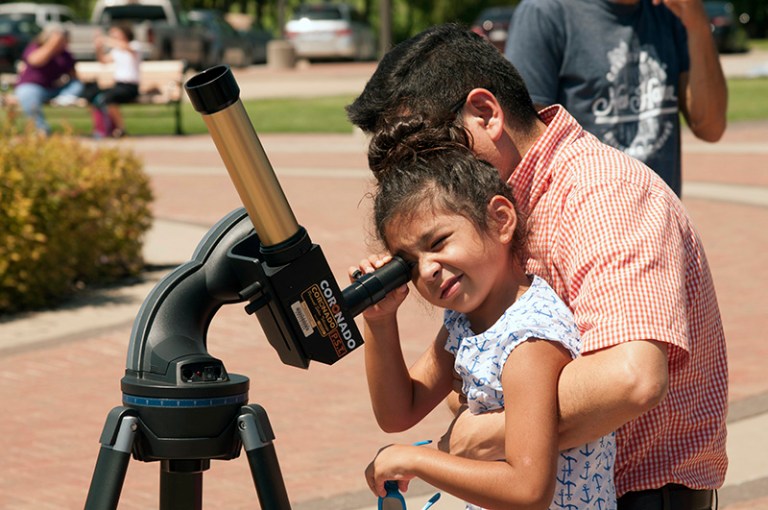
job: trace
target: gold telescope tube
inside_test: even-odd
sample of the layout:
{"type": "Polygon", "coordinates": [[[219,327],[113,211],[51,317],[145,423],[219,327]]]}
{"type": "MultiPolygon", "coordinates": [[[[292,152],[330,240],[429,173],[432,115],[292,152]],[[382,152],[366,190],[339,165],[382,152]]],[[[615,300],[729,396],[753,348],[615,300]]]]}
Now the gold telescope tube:
{"type": "Polygon", "coordinates": [[[299,226],[258,137],[239,98],[239,89],[228,66],[223,65],[211,68],[191,78],[184,84],[194,108],[201,114],[240,198],[263,245],[272,246],[285,242],[300,230],[299,226]]]}

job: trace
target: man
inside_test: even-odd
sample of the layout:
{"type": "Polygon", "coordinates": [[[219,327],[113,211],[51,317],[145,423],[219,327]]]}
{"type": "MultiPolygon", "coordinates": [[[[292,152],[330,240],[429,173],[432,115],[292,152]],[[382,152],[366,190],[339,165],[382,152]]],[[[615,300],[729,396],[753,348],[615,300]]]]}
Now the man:
{"type": "Polygon", "coordinates": [[[606,143],[644,162],[661,176],[677,195],[681,196],[680,112],[697,138],[712,142],[719,140],[726,127],[727,88],[702,0],[664,0],[633,0],[524,0],[516,10],[505,53],[523,77],[535,103],[541,107],[556,104],[562,104],[583,127],[606,143]]]}
{"type": "MultiPolygon", "coordinates": [[[[725,449],[727,389],[725,343],[712,281],[701,243],[680,201],[655,173],[638,161],[602,143],[582,129],[560,105],[537,113],[523,82],[513,66],[488,42],[456,25],[445,25],[432,28],[397,46],[384,57],[362,94],[347,108],[350,120],[372,136],[368,159],[373,172],[385,171],[393,158],[429,148],[430,140],[466,142],[478,156],[494,165],[512,186],[519,211],[527,220],[528,238],[526,271],[546,279],[573,311],[583,340],[582,356],[566,366],[559,381],[560,445],[562,449],[589,442],[617,428],[616,483],[622,509],[647,508],[704,509],[712,503],[712,490],[722,485],[727,465],[725,449]]],[[[453,424],[452,453],[498,458],[503,416],[490,414],[470,416],[463,412],[453,424]],[[455,450],[462,440],[470,446],[466,451],[455,450]]]]}

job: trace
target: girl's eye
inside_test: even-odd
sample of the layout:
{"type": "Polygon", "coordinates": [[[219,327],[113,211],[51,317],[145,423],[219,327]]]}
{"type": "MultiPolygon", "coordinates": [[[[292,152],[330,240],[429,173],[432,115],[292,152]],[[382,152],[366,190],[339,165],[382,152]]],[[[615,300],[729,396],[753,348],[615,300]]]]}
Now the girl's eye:
{"type": "Polygon", "coordinates": [[[410,267],[415,267],[418,263],[418,259],[410,255],[400,252],[394,254],[404,260],[410,267]]]}
{"type": "Polygon", "coordinates": [[[442,236],[437,238],[431,245],[430,247],[432,250],[439,249],[444,243],[447,240],[448,236],[446,235],[447,236],[442,236]]]}

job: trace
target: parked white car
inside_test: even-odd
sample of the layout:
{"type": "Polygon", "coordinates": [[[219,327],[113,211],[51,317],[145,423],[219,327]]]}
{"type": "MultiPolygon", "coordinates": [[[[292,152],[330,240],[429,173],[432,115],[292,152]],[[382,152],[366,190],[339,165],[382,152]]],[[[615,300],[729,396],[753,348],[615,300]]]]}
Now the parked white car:
{"type": "Polygon", "coordinates": [[[62,24],[76,21],[75,17],[71,9],[65,6],[51,3],[45,4],[41,4],[30,2],[13,2],[9,3],[0,4],[0,15],[28,15],[34,18],[35,23],[41,28],[50,23],[57,23],[62,24]]]}
{"type": "Polygon", "coordinates": [[[361,16],[358,12],[347,4],[306,4],[299,6],[285,26],[285,38],[293,44],[297,57],[311,59],[324,59],[338,58],[360,60],[372,60],[377,56],[376,40],[373,29],[361,16]]]}
{"type": "Polygon", "coordinates": [[[21,16],[31,19],[41,28],[51,24],[59,24],[69,32],[69,50],[77,60],[93,60],[95,56],[94,38],[99,27],[77,19],[71,9],[63,5],[52,3],[11,2],[0,4],[0,16],[7,15],[16,17],[21,16]]]}

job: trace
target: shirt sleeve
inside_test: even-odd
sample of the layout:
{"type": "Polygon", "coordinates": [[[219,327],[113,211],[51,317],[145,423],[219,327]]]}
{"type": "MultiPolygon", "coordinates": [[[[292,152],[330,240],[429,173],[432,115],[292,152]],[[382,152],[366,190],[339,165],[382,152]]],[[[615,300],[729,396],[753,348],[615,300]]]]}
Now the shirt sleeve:
{"type": "Polygon", "coordinates": [[[460,345],[460,336],[457,331],[462,325],[462,314],[449,309],[445,309],[443,315],[443,324],[448,333],[448,336],[444,347],[446,351],[456,356],[460,345]]]}
{"type": "Polygon", "coordinates": [[[505,51],[505,55],[520,73],[534,102],[547,106],[557,102],[559,77],[563,56],[565,38],[562,8],[558,2],[543,0],[524,0],[515,10],[505,51]]]}
{"type": "Polygon", "coordinates": [[[686,259],[698,243],[692,226],[688,224],[681,204],[653,185],[616,180],[587,183],[572,194],[564,210],[563,223],[557,243],[557,253],[568,276],[568,294],[575,297],[569,302],[582,337],[582,352],[588,352],[633,340],[652,340],[665,342],[689,351],[686,288],[686,259]]]}

